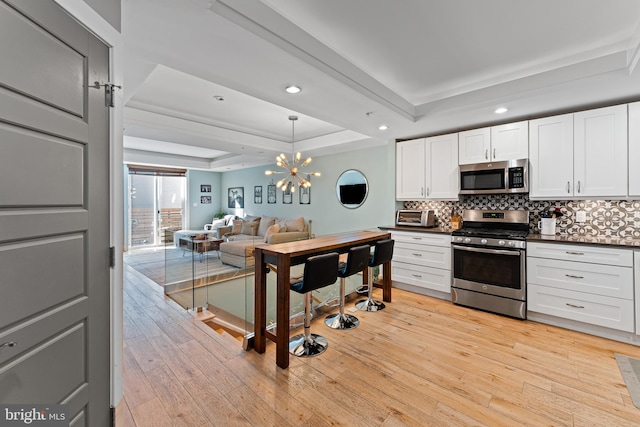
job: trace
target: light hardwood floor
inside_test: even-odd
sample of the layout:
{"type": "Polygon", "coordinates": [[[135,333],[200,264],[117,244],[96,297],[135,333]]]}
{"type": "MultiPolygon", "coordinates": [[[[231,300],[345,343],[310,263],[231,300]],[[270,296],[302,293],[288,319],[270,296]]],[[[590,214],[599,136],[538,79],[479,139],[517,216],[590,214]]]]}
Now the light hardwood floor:
{"type": "Polygon", "coordinates": [[[310,329],[329,339],[329,349],[318,357],[307,359],[292,358],[288,371],[276,367],[273,343],[269,343],[265,355],[243,351],[237,341],[214,332],[162,294],[160,287],[125,265],[125,309],[124,388],[125,398],[117,409],[117,426],[390,426],[640,426],[640,409],[634,408],[614,358],[616,352],[640,358],[638,347],[528,321],[520,321],[452,305],[452,303],[394,289],[393,300],[384,311],[376,313],[355,312],[362,324],[353,331],[334,331],[317,318],[310,329]]]}

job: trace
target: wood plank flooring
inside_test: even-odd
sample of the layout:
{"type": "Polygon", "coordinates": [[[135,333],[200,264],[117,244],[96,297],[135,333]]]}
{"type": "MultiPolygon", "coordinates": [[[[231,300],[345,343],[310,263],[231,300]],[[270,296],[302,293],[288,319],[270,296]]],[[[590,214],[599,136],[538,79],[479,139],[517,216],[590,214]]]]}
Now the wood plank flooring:
{"type": "Polygon", "coordinates": [[[386,426],[640,426],[640,409],[634,408],[614,358],[614,352],[640,358],[640,347],[629,345],[529,321],[521,321],[456,306],[451,303],[395,289],[386,310],[376,313],[355,312],[362,322],[354,331],[329,330],[319,318],[313,321],[311,330],[329,339],[329,349],[318,357],[307,359],[292,358],[288,371],[276,367],[273,343],[269,343],[265,355],[243,351],[236,340],[216,333],[162,294],[160,287],[125,265],[124,398],[117,411],[117,426],[386,426]]]}

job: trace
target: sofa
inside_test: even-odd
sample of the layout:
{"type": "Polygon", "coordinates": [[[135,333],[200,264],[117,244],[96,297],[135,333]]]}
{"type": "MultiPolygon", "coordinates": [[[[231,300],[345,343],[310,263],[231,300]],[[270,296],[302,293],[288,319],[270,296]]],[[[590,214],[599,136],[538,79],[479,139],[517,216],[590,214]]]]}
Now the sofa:
{"type": "Polygon", "coordinates": [[[231,226],[218,228],[221,236],[225,241],[220,244],[220,258],[223,263],[241,268],[249,268],[255,265],[253,253],[255,247],[306,239],[310,239],[310,222],[305,221],[303,217],[292,219],[285,219],[267,216],[257,217],[248,215],[241,220],[237,219],[233,220],[231,226]]]}

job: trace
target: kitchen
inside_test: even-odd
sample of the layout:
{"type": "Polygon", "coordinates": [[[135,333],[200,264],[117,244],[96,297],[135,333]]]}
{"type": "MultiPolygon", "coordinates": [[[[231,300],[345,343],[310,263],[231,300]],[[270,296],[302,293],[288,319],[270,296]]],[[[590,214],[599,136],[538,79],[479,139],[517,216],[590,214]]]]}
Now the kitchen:
{"type": "Polygon", "coordinates": [[[397,243],[393,266],[394,286],[451,301],[457,304],[521,319],[527,319],[629,343],[640,344],[640,301],[634,279],[640,272],[640,236],[640,173],[634,166],[640,162],[640,103],[634,102],[463,131],[449,134],[397,142],[396,195],[399,204],[397,225],[382,228],[391,230],[397,243]]]}

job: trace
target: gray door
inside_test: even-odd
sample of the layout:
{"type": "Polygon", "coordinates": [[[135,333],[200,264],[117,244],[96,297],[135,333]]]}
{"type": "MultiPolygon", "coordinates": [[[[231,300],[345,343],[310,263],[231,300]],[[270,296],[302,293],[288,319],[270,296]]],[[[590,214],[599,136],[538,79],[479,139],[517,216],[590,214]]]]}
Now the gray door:
{"type": "Polygon", "coordinates": [[[109,174],[108,109],[105,105],[104,88],[92,88],[95,81],[108,82],[108,48],[72,19],[50,0],[0,0],[0,403],[43,404],[65,404],[73,426],[108,426],[110,421],[109,400],[110,333],[109,322],[109,174]]]}

